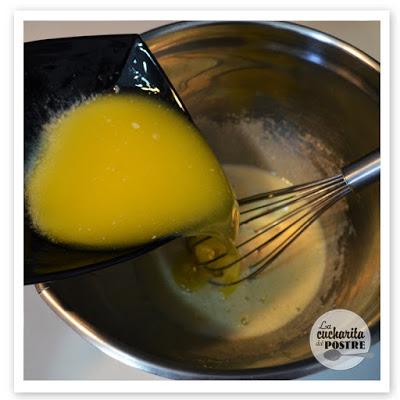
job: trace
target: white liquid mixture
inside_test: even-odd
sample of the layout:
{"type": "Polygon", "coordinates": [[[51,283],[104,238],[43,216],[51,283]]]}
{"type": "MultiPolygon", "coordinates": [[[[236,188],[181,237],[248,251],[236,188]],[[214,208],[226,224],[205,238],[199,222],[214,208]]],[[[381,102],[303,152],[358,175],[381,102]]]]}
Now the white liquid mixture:
{"type": "MultiPolygon", "coordinates": [[[[208,284],[190,293],[178,286],[172,275],[170,265],[181,261],[184,242],[176,241],[155,252],[151,257],[151,261],[146,257],[146,265],[139,270],[153,300],[163,313],[187,330],[210,336],[237,339],[249,338],[269,333],[282,327],[297,317],[312,301],[316,295],[324,275],[326,260],[326,251],[323,230],[317,220],[266,270],[259,275],[256,279],[239,284],[234,292],[225,298],[215,286],[208,284]],[[156,265],[147,265],[152,261],[156,265]]],[[[224,168],[238,198],[261,192],[282,188],[289,185],[288,181],[258,168],[238,165],[228,165],[224,168]]]]}

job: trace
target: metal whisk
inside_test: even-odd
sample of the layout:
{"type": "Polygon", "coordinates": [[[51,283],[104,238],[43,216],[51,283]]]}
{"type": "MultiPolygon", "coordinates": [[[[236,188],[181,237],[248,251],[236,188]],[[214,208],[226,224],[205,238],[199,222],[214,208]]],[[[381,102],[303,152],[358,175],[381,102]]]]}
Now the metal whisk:
{"type": "Polygon", "coordinates": [[[209,261],[199,264],[216,274],[240,264],[241,270],[246,269],[247,274],[229,282],[214,280],[210,282],[220,286],[233,285],[254,277],[265,269],[294,241],[316,220],[339,200],[351,192],[379,179],[380,173],[380,151],[377,150],[343,168],[341,174],[328,178],[269,192],[262,193],[239,200],[240,212],[240,232],[248,223],[256,221],[262,221],[261,225],[252,231],[251,235],[236,245],[240,255],[232,261],[224,262],[225,253],[209,261]],[[268,232],[267,239],[262,239],[268,232]],[[219,260],[217,267],[214,263],[219,260]],[[261,219],[268,219],[265,223],[261,219]],[[268,247],[268,251],[262,251],[268,247]]]}

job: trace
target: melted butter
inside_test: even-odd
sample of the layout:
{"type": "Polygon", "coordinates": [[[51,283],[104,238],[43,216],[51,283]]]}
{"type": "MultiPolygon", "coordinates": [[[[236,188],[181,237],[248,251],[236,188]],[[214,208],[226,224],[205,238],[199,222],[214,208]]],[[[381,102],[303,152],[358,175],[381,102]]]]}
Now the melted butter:
{"type": "MultiPolygon", "coordinates": [[[[97,96],[74,107],[49,123],[44,129],[43,139],[35,161],[26,178],[26,196],[28,208],[34,227],[51,241],[77,247],[103,249],[138,245],[163,236],[178,234],[187,236],[210,235],[218,238],[215,243],[221,242],[224,248],[229,248],[235,235],[237,209],[231,188],[216,158],[195,127],[179,114],[157,101],[146,97],[117,94],[97,96]]],[[[195,274],[192,264],[189,269],[183,269],[177,280],[186,281],[187,287],[192,289],[205,283],[207,274],[195,274]]]]}
{"type": "MultiPolygon", "coordinates": [[[[237,261],[240,255],[232,240],[224,240],[219,237],[198,237],[188,238],[187,243],[190,253],[182,252],[172,267],[172,272],[175,282],[183,289],[189,292],[197,291],[209,283],[210,280],[217,280],[222,283],[228,283],[237,280],[240,276],[241,265],[237,261]],[[224,270],[219,269],[229,264],[233,264],[224,270]],[[204,267],[204,263],[208,263],[209,270],[204,267]]],[[[219,289],[225,298],[235,291],[236,285],[222,286],[219,289]]]]}

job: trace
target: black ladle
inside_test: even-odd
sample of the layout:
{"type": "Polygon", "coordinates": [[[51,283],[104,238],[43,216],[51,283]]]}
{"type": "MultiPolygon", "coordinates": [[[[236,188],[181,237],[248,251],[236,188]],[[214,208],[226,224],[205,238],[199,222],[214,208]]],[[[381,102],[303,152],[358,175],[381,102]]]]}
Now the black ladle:
{"type": "MultiPolygon", "coordinates": [[[[146,96],[155,96],[180,112],[191,121],[190,116],[172,85],[155,58],[139,35],[108,35],[99,36],[53,39],[26,43],[24,49],[24,154],[25,172],[29,169],[30,164],[34,158],[42,132],[42,127],[51,117],[82,99],[101,93],[129,92],[146,96]]],[[[141,255],[160,246],[173,239],[173,237],[162,238],[142,246],[122,250],[106,251],[85,251],[54,244],[33,230],[30,219],[25,207],[24,232],[24,284],[32,284],[70,277],[103,268],[141,255]]]]}

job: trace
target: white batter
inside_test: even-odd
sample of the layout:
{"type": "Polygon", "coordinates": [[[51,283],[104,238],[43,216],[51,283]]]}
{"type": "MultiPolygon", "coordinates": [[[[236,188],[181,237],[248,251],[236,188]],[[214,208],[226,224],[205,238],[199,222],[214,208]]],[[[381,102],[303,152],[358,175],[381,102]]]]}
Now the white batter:
{"type": "MultiPolygon", "coordinates": [[[[150,256],[155,265],[149,265],[149,257],[145,261],[147,265],[140,269],[143,281],[157,306],[175,322],[183,325],[185,329],[205,335],[235,339],[255,337],[271,332],[287,324],[300,314],[313,299],[319,288],[324,274],[326,253],[323,231],[318,221],[313,224],[265,271],[260,274],[256,279],[239,284],[233,292],[225,298],[215,286],[209,284],[189,293],[176,284],[171,271],[171,264],[182,261],[182,255],[186,251],[184,242],[176,241],[155,252],[150,256]]],[[[238,198],[265,191],[278,189],[289,185],[288,181],[265,171],[254,167],[234,165],[228,165],[224,168],[238,198]]]]}

